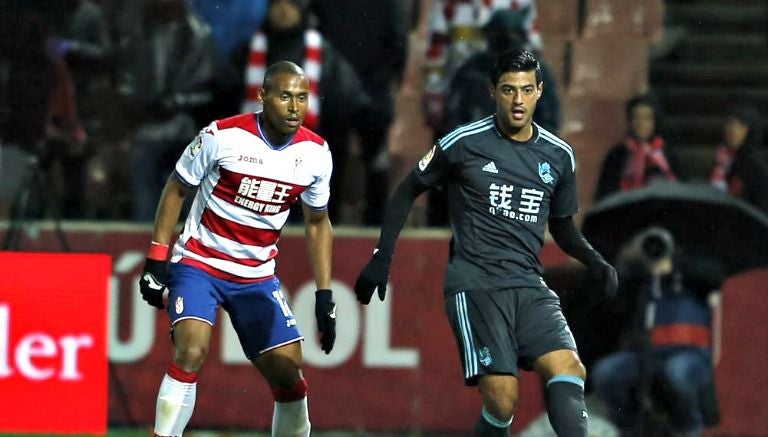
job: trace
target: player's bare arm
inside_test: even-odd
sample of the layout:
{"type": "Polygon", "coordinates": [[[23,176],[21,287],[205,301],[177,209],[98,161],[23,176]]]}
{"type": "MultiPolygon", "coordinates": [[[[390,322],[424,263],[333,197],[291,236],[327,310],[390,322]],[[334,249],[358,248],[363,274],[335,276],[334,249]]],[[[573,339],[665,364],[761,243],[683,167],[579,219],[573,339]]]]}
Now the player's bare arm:
{"type": "Polygon", "coordinates": [[[175,174],[170,175],[162,192],[156,215],[153,236],[153,241],[160,244],[169,245],[178,221],[186,195],[193,190],[179,181],[175,174]]]}
{"type": "Polygon", "coordinates": [[[332,242],[333,234],[331,225],[327,210],[317,211],[310,208],[305,204],[302,205],[305,219],[305,233],[307,244],[308,255],[313,271],[317,289],[324,289],[330,288],[332,258],[332,242]]]}
{"type": "Polygon", "coordinates": [[[336,305],[333,299],[330,287],[331,280],[332,250],[332,228],[329,218],[327,208],[321,211],[313,210],[306,204],[302,203],[305,220],[305,231],[308,253],[314,274],[317,288],[315,306],[315,313],[322,351],[329,355],[335,343],[336,333],[336,305]]]}

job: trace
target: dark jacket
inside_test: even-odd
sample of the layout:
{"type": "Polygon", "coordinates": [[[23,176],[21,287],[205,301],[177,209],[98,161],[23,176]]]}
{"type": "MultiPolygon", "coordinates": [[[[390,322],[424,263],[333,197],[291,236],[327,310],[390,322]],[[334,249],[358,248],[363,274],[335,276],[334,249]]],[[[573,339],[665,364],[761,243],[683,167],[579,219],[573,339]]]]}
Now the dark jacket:
{"type": "Polygon", "coordinates": [[[139,123],[161,123],[182,114],[193,116],[212,101],[215,73],[219,59],[209,27],[192,15],[187,15],[184,19],[172,24],[157,24],[147,23],[127,36],[119,48],[119,57],[117,83],[119,92],[129,105],[129,109],[141,115],[139,123]]]}
{"type": "Polygon", "coordinates": [[[388,124],[393,117],[394,101],[392,93],[392,85],[400,82],[406,65],[409,26],[406,14],[407,10],[404,0],[388,0],[383,2],[379,0],[314,0],[311,4],[311,9],[318,19],[318,29],[345,58],[358,74],[368,94],[372,96],[374,108],[382,122],[388,124]]]}
{"type": "MultiPolygon", "coordinates": [[[[621,191],[621,182],[625,167],[630,156],[625,144],[622,142],[612,147],[606,154],[602,164],[597,184],[595,190],[594,199],[597,201],[611,194],[621,191]]],[[[681,174],[679,158],[666,147],[663,150],[669,166],[678,179],[685,179],[685,175],[681,174]]],[[[645,180],[652,180],[659,170],[651,166],[647,166],[645,174],[645,180]]]]}
{"type": "Polygon", "coordinates": [[[740,192],[737,196],[768,213],[768,167],[763,156],[755,145],[746,144],[737,151],[727,176],[729,186],[736,184],[740,184],[740,192]]]}

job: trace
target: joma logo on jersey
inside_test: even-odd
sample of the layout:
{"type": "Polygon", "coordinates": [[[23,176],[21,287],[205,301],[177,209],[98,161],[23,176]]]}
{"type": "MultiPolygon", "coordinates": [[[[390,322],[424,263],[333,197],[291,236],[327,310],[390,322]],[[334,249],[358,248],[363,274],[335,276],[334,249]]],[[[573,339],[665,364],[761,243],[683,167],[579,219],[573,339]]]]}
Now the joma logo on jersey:
{"type": "Polygon", "coordinates": [[[545,192],[535,189],[525,188],[518,190],[520,193],[518,198],[516,199],[516,191],[514,186],[505,184],[499,185],[495,183],[491,183],[489,187],[489,210],[490,214],[521,221],[533,223],[538,223],[538,215],[543,198],[545,192]],[[513,200],[517,200],[518,209],[514,210],[513,200]]]}
{"type": "Polygon", "coordinates": [[[263,165],[263,159],[261,158],[251,156],[239,155],[238,161],[241,162],[245,162],[259,165],[263,165]]]}

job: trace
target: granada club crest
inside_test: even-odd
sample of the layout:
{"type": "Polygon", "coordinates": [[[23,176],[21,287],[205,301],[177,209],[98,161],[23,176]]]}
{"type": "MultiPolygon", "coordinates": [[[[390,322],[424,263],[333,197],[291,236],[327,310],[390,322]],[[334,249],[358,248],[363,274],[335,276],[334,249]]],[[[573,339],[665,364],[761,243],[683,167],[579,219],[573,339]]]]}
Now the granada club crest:
{"type": "Polygon", "coordinates": [[[179,296],[178,296],[175,301],[175,308],[176,314],[180,314],[184,311],[184,306],[183,297],[179,296]]]}

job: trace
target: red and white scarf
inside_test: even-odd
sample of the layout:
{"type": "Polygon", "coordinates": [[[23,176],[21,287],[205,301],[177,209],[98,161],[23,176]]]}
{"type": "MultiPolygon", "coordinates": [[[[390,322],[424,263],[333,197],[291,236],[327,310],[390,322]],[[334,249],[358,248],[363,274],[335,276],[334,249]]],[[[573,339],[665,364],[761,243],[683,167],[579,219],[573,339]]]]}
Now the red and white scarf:
{"type": "Polygon", "coordinates": [[[664,153],[664,140],[660,137],[655,137],[647,142],[640,142],[633,138],[629,138],[625,141],[625,145],[629,154],[622,177],[621,184],[621,191],[626,191],[641,188],[647,184],[645,177],[647,168],[657,168],[662,174],[664,179],[671,181],[677,180],[671,169],[664,153]]]}
{"type": "MultiPolygon", "coordinates": [[[[308,110],[304,122],[304,126],[313,130],[318,127],[320,112],[319,87],[319,80],[321,76],[322,54],[322,38],[319,32],[313,29],[309,29],[304,32],[305,51],[304,62],[302,66],[309,82],[310,93],[308,110]]],[[[262,32],[256,32],[251,38],[248,64],[246,68],[246,97],[242,108],[242,112],[257,112],[262,110],[262,104],[259,98],[259,91],[262,87],[267,64],[268,42],[267,36],[262,32]]]]}

